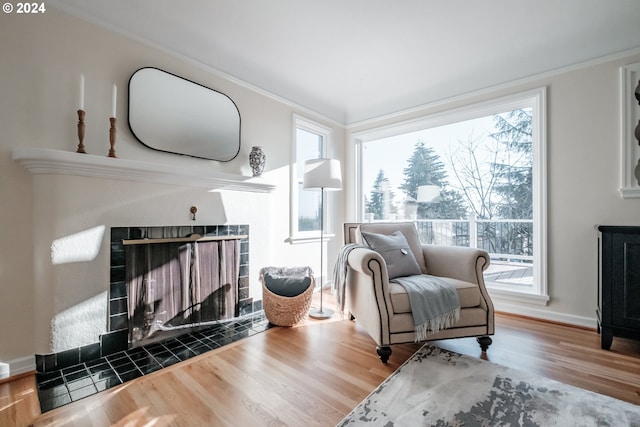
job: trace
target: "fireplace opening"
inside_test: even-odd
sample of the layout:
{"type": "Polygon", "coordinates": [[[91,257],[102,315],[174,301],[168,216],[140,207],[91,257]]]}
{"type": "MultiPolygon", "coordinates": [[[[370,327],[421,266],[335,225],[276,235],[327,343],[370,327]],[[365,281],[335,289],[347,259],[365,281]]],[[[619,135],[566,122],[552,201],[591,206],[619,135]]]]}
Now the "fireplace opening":
{"type": "Polygon", "coordinates": [[[249,225],[234,225],[174,226],[111,227],[111,263],[108,332],[101,336],[101,354],[108,354],[183,334],[206,327],[208,323],[247,315],[261,309],[261,301],[254,302],[249,293],[249,225]],[[180,288],[180,297],[168,286],[180,288]],[[221,272],[216,270],[222,261],[225,266],[221,272]],[[129,266],[130,261],[137,264],[136,270],[129,266]],[[134,284],[133,291],[129,288],[130,282],[134,284]]]}
{"type": "Polygon", "coordinates": [[[164,239],[140,239],[124,241],[126,256],[126,280],[128,304],[129,341],[132,348],[159,341],[238,316],[238,292],[240,257],[240,240],[247,236],[209,236],[192,235],[186,238],[164,239]]]}

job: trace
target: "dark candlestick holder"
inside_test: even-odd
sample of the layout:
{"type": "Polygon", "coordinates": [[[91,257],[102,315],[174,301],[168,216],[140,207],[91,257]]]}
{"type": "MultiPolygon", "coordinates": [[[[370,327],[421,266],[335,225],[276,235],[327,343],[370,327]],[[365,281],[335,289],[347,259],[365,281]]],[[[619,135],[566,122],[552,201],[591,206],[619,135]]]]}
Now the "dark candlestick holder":
{"type": "Polygon", "coordinates": [[[116,122],[116,118],[111,116],[110,121],[109,140],[110,144],[110,148],[108,153],[108,157],[116,158],[117,157],[115,152],[116,132],[116,128],[115,126],[116,122]]]}
{"type": "Polygon", "coordinates": [[[78,117],[77,131],[79,142],[76,152],[86,154],[85,148],[83,143],[85,135],[85,125],[84,121],[85,115],[85,111],[81,109],[77,111],[78,117]]]}

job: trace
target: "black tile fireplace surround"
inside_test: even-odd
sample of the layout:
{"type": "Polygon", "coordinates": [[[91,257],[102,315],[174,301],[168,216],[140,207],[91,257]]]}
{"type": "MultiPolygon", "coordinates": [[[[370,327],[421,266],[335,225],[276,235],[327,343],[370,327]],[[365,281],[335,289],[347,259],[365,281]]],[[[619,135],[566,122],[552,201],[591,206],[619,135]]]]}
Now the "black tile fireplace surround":
{"type": "MultiPolygon", "coordinates": [[[[204,236],[235,236],[244,235],[249,236],[249,225],[201,225],[199,226],[162,226],[112,227],[110,239],[110,277],[108,301],[108,317],[107,332],[99,337],[98,342],[80,347],[68,349],[61,352],[42,355],[35,354],[36,369],[38,373],[45,373],[70,367],[78,364],[90,361],[129,349],[128,335],[127,292],[125,280],[125,249],[122,240],[148,238],[172,238],[185,237],[191,234],[198,234],[204,236]]],[[[238,305],[236,311],[237,316],[244,316],[262,310],[262,301],[254,301],[249,296],[249,237],[240,240],[240,265],[238,287],[238,305]]]]}
{"type": "Polygon", "coordinates": [[[36,355],[38,394],[42,412],[50,410],[171,365],[268,329],[270,325],[262,310],[262,301],[253,301],[249,296],[249,237],[240,239],[240,270],[238,288],[238,304],[236,310],[236,318],[197,330],[188,330],[183,334],[160,342],[129,349],[128,335],[127,292],[125,278],[125,252],[123,240],[146,238],[173,238],[196,234],[204,236],[249,236],[249,225],[217,225],[211,226],[157,227],[117,227],[111,229],[111,248],[108,332],[100,336],[100,342],[47,355],[36,355]]]}
{"type": "Polygon", "coordinates": [[[264,312],[260,310],[240,318],[220,323],[195,332],[186,333],[177,337],[101,357],[80,363],[61,369],[36,374],[37,390],[41,411],[45,412],[100,392],[197,356],[239,340],[267,330],[272,326],[265,317],[264,312]]]}

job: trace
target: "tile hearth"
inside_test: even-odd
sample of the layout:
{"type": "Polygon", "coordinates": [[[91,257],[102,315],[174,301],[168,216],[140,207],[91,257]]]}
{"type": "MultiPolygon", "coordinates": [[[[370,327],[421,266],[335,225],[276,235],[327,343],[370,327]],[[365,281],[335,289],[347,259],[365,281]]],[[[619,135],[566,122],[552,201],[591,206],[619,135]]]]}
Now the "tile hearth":
{"type": "Polygon", "coordinates": [[[36,374],[37,389],[42,413],[48,411],[169,366],[266,330],[271,326],[261,310],[247,316],[211,326],[196,332],[192,332],[164,341],[111,354],[97,359],[54,371],[36,374]]]}

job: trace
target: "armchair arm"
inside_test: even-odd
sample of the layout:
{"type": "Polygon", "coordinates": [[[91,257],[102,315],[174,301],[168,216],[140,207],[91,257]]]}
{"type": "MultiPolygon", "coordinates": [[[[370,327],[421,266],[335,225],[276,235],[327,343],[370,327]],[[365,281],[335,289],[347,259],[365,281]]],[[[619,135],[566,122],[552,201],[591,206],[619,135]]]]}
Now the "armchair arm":
{"type": "Polygon", "coordinates": [[[347,260],[348,267],[345,287],[347,303],[351,313],[367,331],[372,337],[378,346],[385,346],[390,344],[389,329],[389,321],[392,310],[389,292],[389,282],[386,263],[379,253],[367,248],[357,247],[349,253],[347,260]]]}
{"type": "Polygon", "coordinates": [[[377,252],[371,249],[364,247],[356,247],[349,253],[348,260],[348,266],[359,273],[371,276],[375,273],[382,274],[387,274],[386,263],[382,256],[377,252]]]}
{"type": "Polygon", "coordinates": [[[490,258],[487,252],[480,249],[465,247],[434,245],[422,245],[422,249],[425,259],[428,273],[435,276],[440,276],[453,278],[469,282],[478,284],[484,287],[483,271],[490,265],[490,258]]]}
{"type": "MultiPolygon", "coordinates": [[[[493,304],[486,288],[484,280],[483,271],[490,265],[490,259],[489,255],[486,251],[474,248],[464,247],[433,245],[422,245],[423,252],[427,267],[427,272],[432,275],[437,276],[448,277],[474,283],[478,285],[482,298],[480,306],[489,312],[493,313],[493,304]]],[[[491,314],[489,322],[489,329],[493,335],[493,314],[491,314]]]]}

